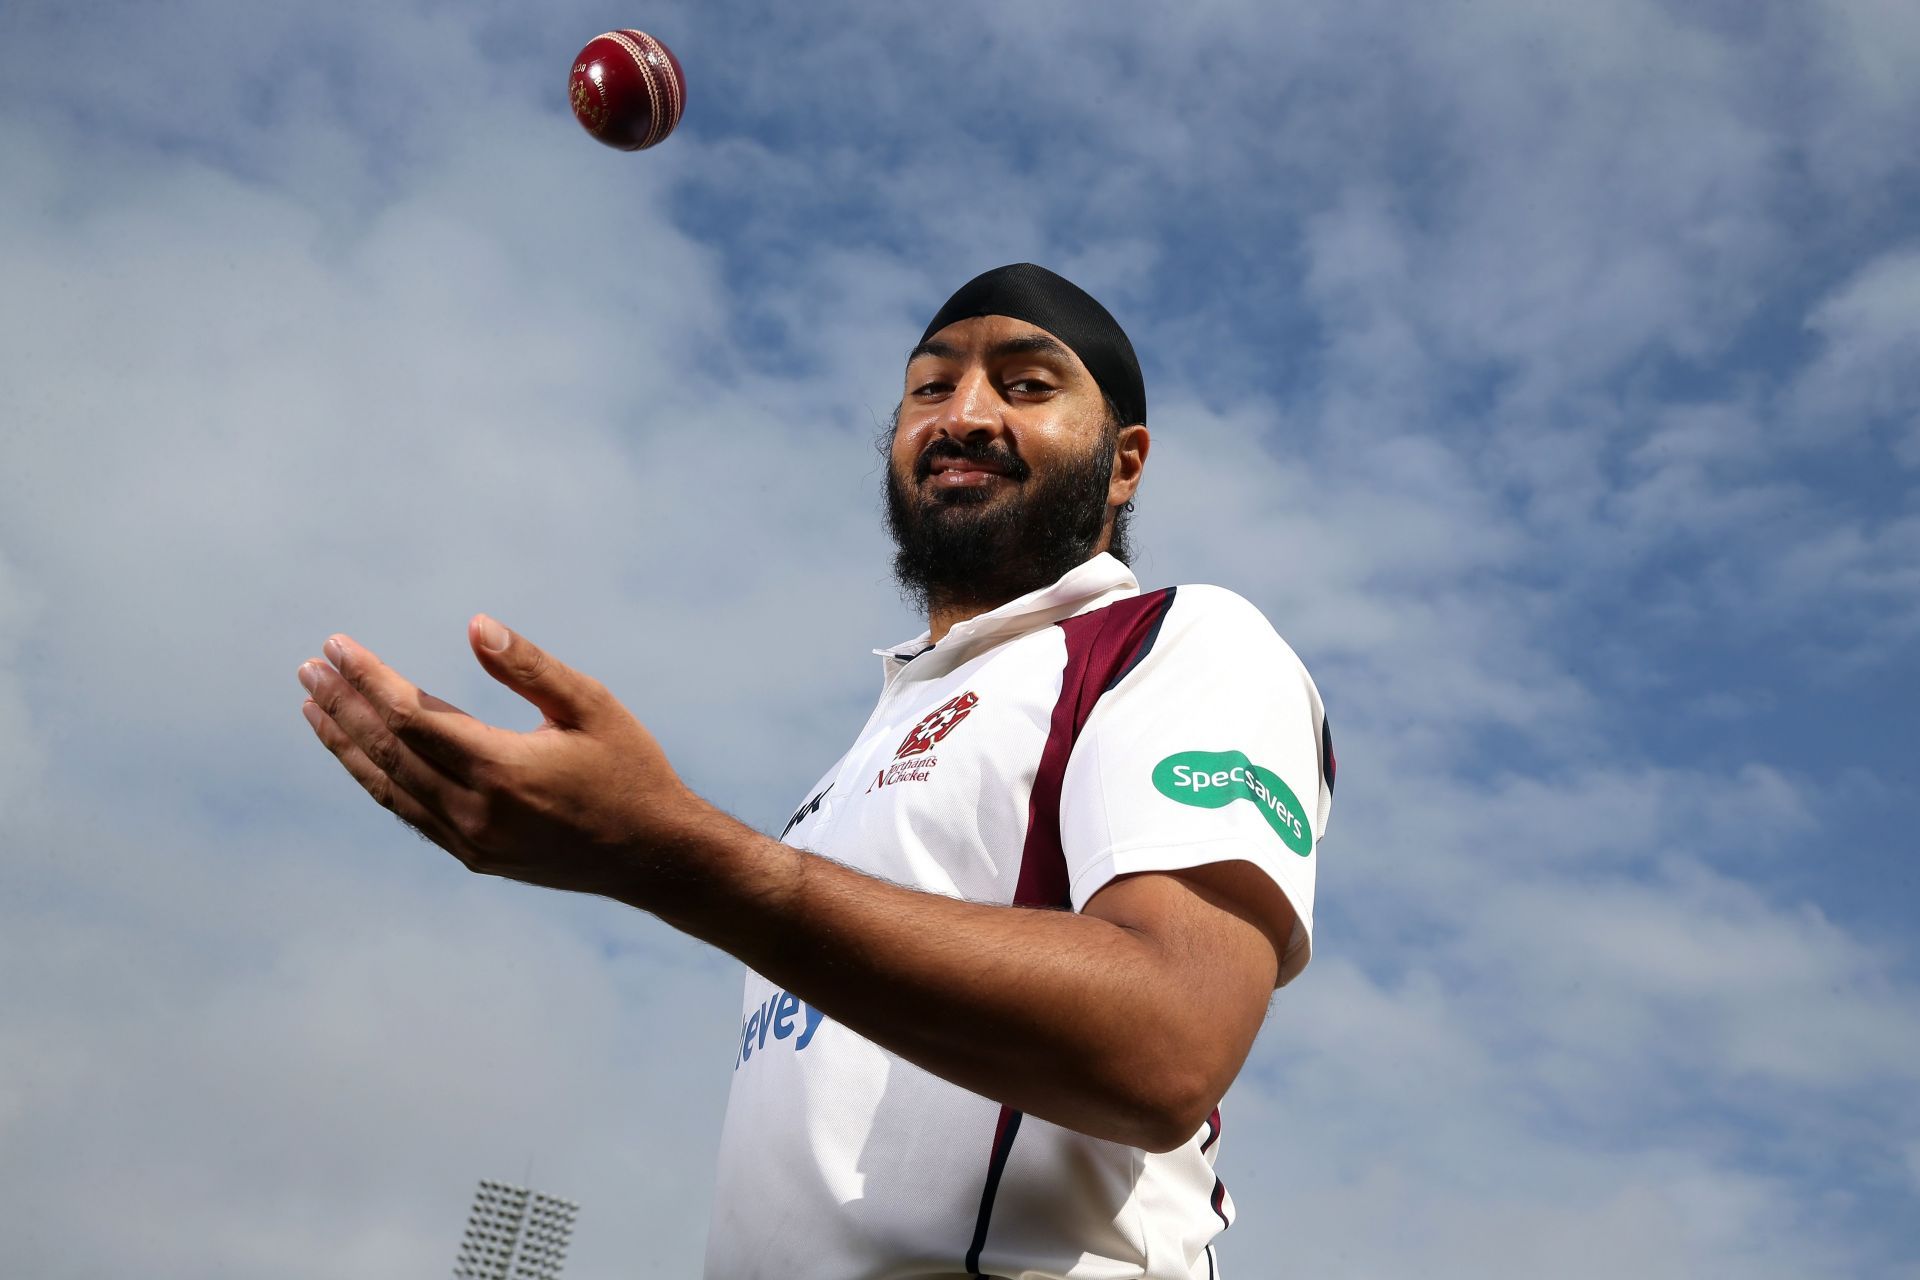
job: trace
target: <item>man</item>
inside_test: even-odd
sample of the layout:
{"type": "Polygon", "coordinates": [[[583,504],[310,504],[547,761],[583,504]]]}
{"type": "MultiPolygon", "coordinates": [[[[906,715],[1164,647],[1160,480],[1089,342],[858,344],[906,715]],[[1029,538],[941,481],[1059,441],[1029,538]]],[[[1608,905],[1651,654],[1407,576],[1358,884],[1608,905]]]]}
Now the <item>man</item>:
{"type": "Polygon", "coordinates": [[[377,800],[477,871],[614,897],[730,952],[749,966],[706,1265],[711,1280],[981,1277],[1214,1277],[1213,1238],[1234,1213],[1214,1170],[1222,1096],[1247,1056],[1273,992],[1309,959],[1315,849],[1330,812],[1333,762],[1318,691],[1293,653],[1249,603],[1216,587],[1141,592],[1116,551],[1149,453],[1144,390],[1131,344],[1101,304],[1052,272],[1023,263],[976,277],[943,306],[911,355],[889,446],[888,509],[900,579],[929,615],[921,637],[881,651],[886,681],[869,723],[773,841],[716,811],[684,787],[649,734],[605,689],[481,615],[469,627],[481,665],[543,710],[547,723],[525,736],[485,726],[415,688],[341,635],[300,671],[315,732],[377,800]]]}

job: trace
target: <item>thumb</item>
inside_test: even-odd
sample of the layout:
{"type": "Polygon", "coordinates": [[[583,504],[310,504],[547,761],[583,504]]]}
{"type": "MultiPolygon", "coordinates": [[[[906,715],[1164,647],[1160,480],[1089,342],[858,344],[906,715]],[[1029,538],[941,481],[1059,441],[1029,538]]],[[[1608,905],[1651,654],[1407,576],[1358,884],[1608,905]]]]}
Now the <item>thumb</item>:
{"type": "Polygon", "coordinates": [[[479,614],[469,621],[469,639],[481,664],[492,676],[539,708],[551,722],[568,727],[580,727],[593,716],[600,691],[599,683],[554,658],[487,615],[479,614]]]}

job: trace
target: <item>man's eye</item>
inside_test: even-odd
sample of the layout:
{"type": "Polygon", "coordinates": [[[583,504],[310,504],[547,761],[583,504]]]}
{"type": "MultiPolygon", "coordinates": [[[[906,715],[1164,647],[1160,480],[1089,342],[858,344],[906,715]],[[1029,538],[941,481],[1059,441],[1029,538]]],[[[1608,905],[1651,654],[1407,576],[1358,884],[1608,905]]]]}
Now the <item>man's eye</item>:
{"type": "Polygon", "coordinates": [[[1009,389],[1024,394],[1043,394],[1053,390],[1052,384],[1042,379],[1032,378],[1017,380],[1008,384],[1009,389]]]}
{"type": "Polygon", "coordinates": [[[913,395],[920,395],[939,394],[951,390],[951,384],[939,381],[934,381],[921,384],[913,389],[913,395]]]}

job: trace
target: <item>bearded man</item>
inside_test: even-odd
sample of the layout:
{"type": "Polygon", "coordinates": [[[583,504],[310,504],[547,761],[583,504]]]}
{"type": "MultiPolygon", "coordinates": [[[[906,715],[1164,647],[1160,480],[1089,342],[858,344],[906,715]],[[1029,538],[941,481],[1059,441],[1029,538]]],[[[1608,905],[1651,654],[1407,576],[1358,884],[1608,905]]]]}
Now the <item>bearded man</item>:
{"type": "Polygon", "coordinates": [[[469,629],[481,665],[541,709],[548,721],[530,735],[491,728],[418,690],[343,635],[300,670],[316,734],[375,799],[475,870],[620,899],[732,954],[749,967],[707,1253],[708,1280],[1217,1277],[1214,1238],[1235,1216],[1214,1166],[1222,1126],[1219,1103],[1249,1053],[1272,994],[1308,963],[1316,856],[1331,806],[1334,762],[1320,695],[1299,660],[1253,605],[1218,586],[1142,591],[1126,566],[1126,518],[1150,453],[1144,387],[1132,346],[1107,309],[1067,280],[1027,263],[979,275],[943,305],[912,352],[889,440],[887,510],[901,583],[929,620],[920,637],[884,649],[881,699],[851,748],[821,778],[775,841],[715,810],[681,783],[649,732],[603,688],[481,614],[469,629]]]}

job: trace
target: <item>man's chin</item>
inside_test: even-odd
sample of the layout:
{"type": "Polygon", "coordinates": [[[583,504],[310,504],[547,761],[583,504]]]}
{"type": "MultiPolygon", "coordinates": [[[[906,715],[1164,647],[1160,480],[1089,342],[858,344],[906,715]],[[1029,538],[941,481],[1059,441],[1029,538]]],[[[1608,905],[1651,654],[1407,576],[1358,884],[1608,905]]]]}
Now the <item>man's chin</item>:
{"type": "Polygon", "coordinates": [[[1000,491],[1002,486],[990,485],[959,487],[934,487],[929,481],[921,486],[919,506],[923,513],[972,510],[987,506],[1003,495],[1000,491]]]}
{"type": "Polygon", "coordinates": [[[931,512],[944,511],[968,511],[983,508],[994,503],[996,495],[987,490],[971,489],[930,495],[924,503],[923,509],[931,512]]]}

